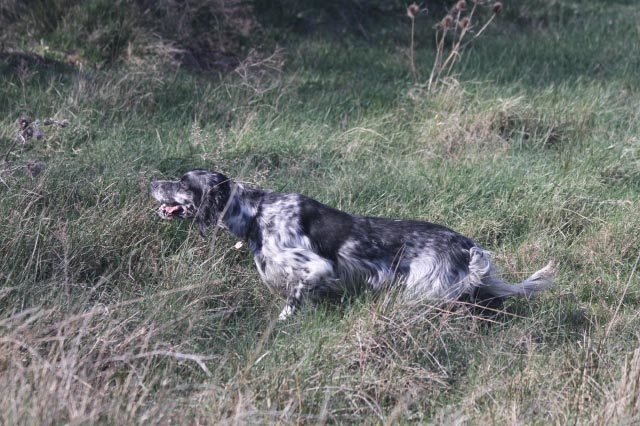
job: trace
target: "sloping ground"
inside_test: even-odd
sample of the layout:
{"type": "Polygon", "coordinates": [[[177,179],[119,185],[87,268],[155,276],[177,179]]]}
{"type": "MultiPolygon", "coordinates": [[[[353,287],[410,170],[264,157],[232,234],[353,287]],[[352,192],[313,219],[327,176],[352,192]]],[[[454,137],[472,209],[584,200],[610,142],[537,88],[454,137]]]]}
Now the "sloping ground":
{"type": "MultiPolygon", "coordinates": [[[[0,55],[0,162],[0,364],[0,417],[2,424],[129,423],[175,424],[264,423],[521,423],[636,424],[640,419],[639,258],[640,144],[638,128],[640,92],[639,8],[632,2],[539,2],[509,6],[467,50],[434,92],[424,88],[434,60],[434,23],[442,17],[435,9],[416,18],[416,82],[410,70],[408,17],[393,11],[378,29],[290,35],[263,33],[280,41],[279,47],[239,50],[238,61],[223,72],[197,72],[154,54],[130,54],[109,65],[84,51],[70,52],[56,36],[36,41],[25,36],[0,55]],[[442,223],[476,239],[492,251],[507,278],[514,281],[554,259],[558,265],[557,288],[530,303],[515,301],[495,318],[477,318],[462,308],[452,312],[424,304],[400,305],[391,296],[367,294],[338,306],[309,307],[284,324],[273,322],[282,303],[260,283],[249,253],[221,232],[215,241],[202,239],[189,223],[158,220],[148,193],[149,181],[197,167],[216,169],[260,187],[306,193],[330,205],[361,214],[415,218],[442,223]],[[18,118],[28,115],[38,122],[25,128],[18,118]]],[[[73,16],[89,15],[79,2],[73,16]]]]}

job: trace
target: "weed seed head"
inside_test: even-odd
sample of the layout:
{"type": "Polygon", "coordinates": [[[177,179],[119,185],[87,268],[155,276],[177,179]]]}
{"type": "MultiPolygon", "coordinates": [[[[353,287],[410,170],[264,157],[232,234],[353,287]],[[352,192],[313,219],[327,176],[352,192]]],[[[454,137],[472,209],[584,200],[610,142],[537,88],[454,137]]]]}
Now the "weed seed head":
{"type": "Polygon", "coordinates": [[[414,3],[407,7],[407,16],[411,19],[413,20],[417,16],[420,11],[420,6],[415,3],[414,3]]]}
{"type": "Polygon", "coordinates": [[[497,2],[493,5],[492,10],[494,14],[496,14],[501,12],[503,7],[503,5],[501,2],[497,2]]]}
{"type": "Polygon", "coordinates": [[[28,162],[27,162],[25,166],[30,176],[33,178],[37,176],[44,170],[45,166],[41,161],[36,160],[32,160],[28,162]]]}
{"type": "Polygon", "coordinates": [[[19,124],[20,130],[26,130],[33,121],[34,120],[30,117],[28,116],[24,116],[19,119],[19,124]]]}
{"type": "Polygon", "coordinates": [[[465,10],[466,10],[466,1],[464,0],[460,0],[456,3],[455,8],[459,13],[465,10]]]}
{"type": "Polygon", "coordinates": [[[469,26],[470,20],[467,16],[459,21],[459,25],[461,29],[467,29],[469,26]]]}
{"type": "Polygon", "coordinates": [[[25,142],[33,137],[34,133],[34,132],[32,127],[27,127],[22,133],[23,139],[25,142]]]}
{"type": "Polygon", "coordinates": [[[454,20],[452,16],[450,15],[446,15],[442,20],[440,24],[445,29],[447,29],[451,27],[454,20]]]}

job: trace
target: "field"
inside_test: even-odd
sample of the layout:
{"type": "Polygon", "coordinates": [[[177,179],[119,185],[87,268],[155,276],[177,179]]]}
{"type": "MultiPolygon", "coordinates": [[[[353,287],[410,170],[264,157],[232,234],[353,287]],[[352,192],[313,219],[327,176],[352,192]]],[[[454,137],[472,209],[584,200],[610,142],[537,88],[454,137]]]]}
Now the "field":
{"type": "MultiPolygon", "coordinates": [[[[402,3],[382,16],[340,31],[321,23],[309,33],[262,24],[247,40],[263,39],[260,48],[228,36],[240,60],[217,59],[219,66],[185,66],[176,47],[145,34],[134,13],[117,13],[103,0],[85,2],[31,1],[28,13],[12,0],[0,7],[0,15],[17,23],[0,36],[0,385],[0,424],[599,424],[636,424],[640,423],[640,7],[633,0],[508,2],[484,32],[464,49],[452,68],[429,89],[426,85],[435,60],[434,25],[443,15],[443,2],[415,18],[415,49],[410,46],[411,25],[402,3]],[[499,315],[482,318],[465,309],[444,309],[436,305],[399,303],[391,294],[364,294],[340,305],[308,306],[285,323],[275,321],[283,303],[260,282],[249,251],[223,231],[205,240],[188,221],[160,221],[147,189],[152,179],[172,178],[196,166],[216,170],[261,188],[305,193],[329,205],[358,214],[419,219],[445,224],[488,247],[507,279],[515,282],[553,259],[557,266],[556,288],[532,301],[510,301],[499,315]],[[24,115],[41,122],[20,128],[24,115]],[[71,17],[47,24],[65,12],[71,17]]],[[[478,15],[486,23],[491,11],[478,15]]]]}

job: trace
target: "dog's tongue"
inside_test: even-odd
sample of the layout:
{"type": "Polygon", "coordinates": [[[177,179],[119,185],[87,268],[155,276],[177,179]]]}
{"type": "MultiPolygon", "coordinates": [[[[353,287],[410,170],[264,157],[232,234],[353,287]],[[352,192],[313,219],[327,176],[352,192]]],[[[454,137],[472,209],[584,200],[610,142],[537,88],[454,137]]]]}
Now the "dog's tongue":
{"type": "Polygon", "coordinates": [[[172,205],[174,206],[169,205],[165,205],[163,208],[165,212],[170,213],[172,213],[177,210],[181,208],[180,205],[172,205]]]}

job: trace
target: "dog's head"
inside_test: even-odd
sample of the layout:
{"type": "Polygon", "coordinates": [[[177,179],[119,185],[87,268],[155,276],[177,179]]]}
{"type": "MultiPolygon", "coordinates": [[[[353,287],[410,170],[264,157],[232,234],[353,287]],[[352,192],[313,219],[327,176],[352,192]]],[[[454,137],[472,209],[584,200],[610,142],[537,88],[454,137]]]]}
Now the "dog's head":
{"type": "Polygon", "coordinates": [[[161,205],[156,212],[163,219],[182,218],[195,218],[198,223],[200,233],[204,235],[208,226],[217,224],[220,215],[224,210],[230,196],[230,182],[227,177],[219,173],[202,170],[194,170],[186,173],[177,181],[160,180],[151,183],[151,194],[161,205]]]}

